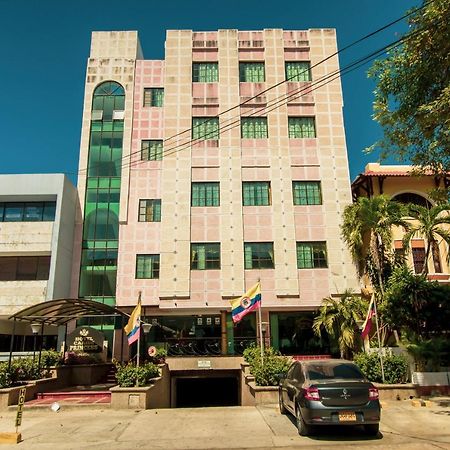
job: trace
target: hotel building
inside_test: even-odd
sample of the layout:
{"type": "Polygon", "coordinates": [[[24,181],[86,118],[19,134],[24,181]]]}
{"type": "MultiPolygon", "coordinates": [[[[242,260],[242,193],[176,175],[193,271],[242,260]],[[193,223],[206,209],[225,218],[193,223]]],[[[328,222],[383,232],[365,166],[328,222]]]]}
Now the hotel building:
{"type": "MultiPolygon", "coordinates": [[[[343,207],[352,202],[342,109],[343,105],[340,77],[324,81],[324,77],[340,69],[337,56],[322,61],[337,51],[336,36],[334,29],[240,31],[231,29],[211,32],[167,30],[164,61],[144,59],[136,31],[94,32],[87,67],[81,139],[78,187],[82,210],[76,226],[75,260],[71,296],[94,299],[131,312],[141,291],[144,319],[155,325],[146,337],[147,344],[165,345],[171,355],[238,355],[257,335],[255,312],[250,314],[239,324],[233,327],[229,302],[260,280],[265,341],[286,354],[330,354],[329,343],[312,335],[312,319],[324,296],[338,295],[348,288],[359,290],[355,269],[339,231],[343,207]]],[[[99,326],[114,344],[114,355],[122,353],[121,324],[90,319],[88,323],[99,326]]]]}

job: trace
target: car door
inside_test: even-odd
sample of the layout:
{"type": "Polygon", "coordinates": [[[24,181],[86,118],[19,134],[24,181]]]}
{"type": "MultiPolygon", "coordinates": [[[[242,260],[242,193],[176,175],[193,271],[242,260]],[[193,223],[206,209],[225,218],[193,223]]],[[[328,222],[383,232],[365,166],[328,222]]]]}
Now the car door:
{"type": "Polygon", "coordinates": [[[293,383],[292,381],[293,388],[292,393],[292,397],[290,400],[292,407],[293,410],[295,410],[295,403],[299,394],[301,393],[305,380],[301,363],[297,363],[295,367],[294,366],[293,377],[293,383]]]}
{"type": "Polygon", "coordinates": [[[292,391],[293,387],[292,383],[293,381],[293,373],[297,363],[293,363],[288,370],[286,376],[281,385],[281,393],[284,405],[289,409],[293,409],[289,399],[290,397],[289,393],[292,391]]]}

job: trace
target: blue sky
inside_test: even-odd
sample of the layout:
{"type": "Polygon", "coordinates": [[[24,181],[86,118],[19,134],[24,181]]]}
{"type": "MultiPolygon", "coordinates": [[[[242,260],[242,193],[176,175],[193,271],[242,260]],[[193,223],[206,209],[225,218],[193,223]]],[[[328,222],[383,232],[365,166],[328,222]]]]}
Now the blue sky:
{"type": "MultiPolygon", "coordinates": [[[[328,0],[302,1],[228,0],[224,1],[184,0],[155,1],[147,0],[0,0],[0,46],[2,62],[0,80],[3,89],[0,128],[1,173],[68,173],[72,181],[76,182],[86,61],[89,53],[91,31],[116,30],[138,30],[145,59],[163,59],[165,29],[215,30],[221,28],[235,28],[245,30],[269,28],[299,29],[318,28],[336,28],[339,47],[343,47],[370,32],[401,16],[411,7],[418,4],[418,0],[328,0]]],[[[361,151],[380,137],[382,131],[372,119],[373,81],[367,79],[368,65],[343,77],[344,111],[350,170],[352,179],[362,170],[367,162],[377,160],[377,155],[365,156],[361,151]]],[[[341,67],[395,40],[408,28],[404,22],[396,25],[340,55],[341,67]]]]}

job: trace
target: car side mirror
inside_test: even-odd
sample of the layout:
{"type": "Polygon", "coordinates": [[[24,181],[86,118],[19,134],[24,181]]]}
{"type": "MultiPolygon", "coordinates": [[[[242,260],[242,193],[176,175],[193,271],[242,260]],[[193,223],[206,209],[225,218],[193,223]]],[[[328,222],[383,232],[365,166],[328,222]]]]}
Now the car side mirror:
{"type": "Polygon", "coordinates": [[[279,373],[275,374],[275,379],[279,382],[280,382],[286,378],[286,374],[284,373],[279,373]]]}

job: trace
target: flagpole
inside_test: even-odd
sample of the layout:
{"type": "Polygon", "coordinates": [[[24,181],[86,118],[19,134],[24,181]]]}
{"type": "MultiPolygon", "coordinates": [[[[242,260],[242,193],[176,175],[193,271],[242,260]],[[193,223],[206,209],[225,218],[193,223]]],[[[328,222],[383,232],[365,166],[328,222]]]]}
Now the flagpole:
{"type": "MultiPolygon", "coordinates": [[[[262,306],[262,302],[260,302],[260,305],[258,309],[258,315],[260,343],[261,358],[261,362],[263,366],[264,364],[264,346],[262,328],[262,311],[261,313],[262,306]]],[[[260,285],[260,278],[258,278],[258,282],[260,285]]]]}
{"type": "Polygon", "coordinates": [[[377,308],[376,303],[376,297],[375,293],[373,294],[374,306],[376,323],[376,327],[378,342],[378,349],[380,361],[382,380],[382,382],[385,383],[384,366],[383,361],[383,357],[381,349],[381,342],[379,329],[378,316],[377,308]]]}
{"type": "MultiPolygon", "coordinates": [[[[139,333],[137,343],[137,367],[139,367],[140,363],[140,345],[141,327],[141,316],[138,317],[139,329],[139,333]]],[[[141,300],[141,291],[139,291],[138,300],[138,304],[140,304],[141,300]]]]}

